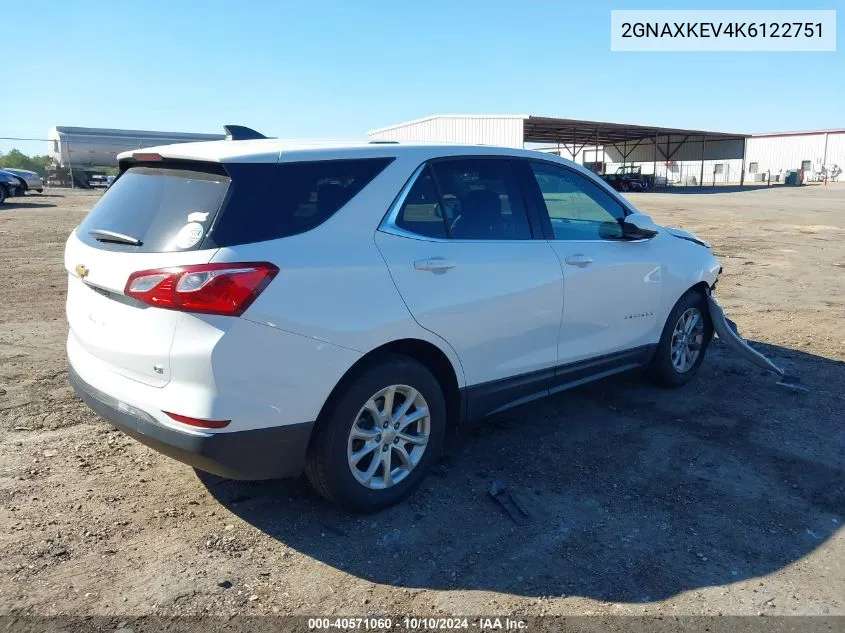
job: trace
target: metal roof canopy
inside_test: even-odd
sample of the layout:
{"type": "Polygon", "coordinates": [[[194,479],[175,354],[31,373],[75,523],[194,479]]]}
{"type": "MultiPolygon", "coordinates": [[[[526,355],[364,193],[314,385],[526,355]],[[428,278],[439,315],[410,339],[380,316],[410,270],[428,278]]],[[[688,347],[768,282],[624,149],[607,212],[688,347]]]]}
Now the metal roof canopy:
{"type": "Polygon", "coordinates": [[[573,160],[585,147],[612,146],[622,155],[623,168],[633,151],[645,141],[652,145],[655,170],[659,152],[662,160],[670,160],[684,144],[691,140],[701,143],[700,171],[698,185],[703,187],[704,175],[705,149],[708,142],[735,140],[743,140],[743,153],[740,185],[744,185],[745,175],[745,140],[751,135],[675,128],[670,128],[544,117],[527,116],[523,122],[523,142],[552,143],[561,145],[571,153],[573,160]],[[665,138],[665,152],[658,140],[661,136],[665,138]]]}
{"type": "Polygon", "coordinates": [[[656,137],[669,137],[682,136],[685,141],[691,138],[705,138],[709,141],[744,139],[751,135],[743,134],[637,125],[533,116],[528,116],[523,122],[523,142],[570,144],[577,147],[612,145],[631,141],[640,143],[647,140],[652,140],[656,137]]]}

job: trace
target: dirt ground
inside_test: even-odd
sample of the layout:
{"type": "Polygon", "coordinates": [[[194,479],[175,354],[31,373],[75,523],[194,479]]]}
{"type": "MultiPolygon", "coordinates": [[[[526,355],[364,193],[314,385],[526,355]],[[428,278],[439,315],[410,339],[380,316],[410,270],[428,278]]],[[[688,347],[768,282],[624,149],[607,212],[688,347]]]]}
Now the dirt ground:
{"type": "Polygon", "coordinates": [[[774,378],[730,355],[716,340],[696,382],[669,392],[648,386],[637,373],[610,379],[524,406],[456,439],[431,476],[408,502],[374,516],[350,516],[324,503],[301,481],[238,483],[201,475],[113,431],[78,400],[66,383],[63,243],[99,194],[55,190],[0,205],[0,604],[0,614],[378,614],[845,614],[845,292],[845,185],[630,195],[635,203],[661,223],[684,227],[711,241],[725,268],[716,293],[745,336],[812,387],[810,395],[776,387],[774,378]],[[494,479],[529,498],[542,520],[517,527],[487,494],[494,479]]]}

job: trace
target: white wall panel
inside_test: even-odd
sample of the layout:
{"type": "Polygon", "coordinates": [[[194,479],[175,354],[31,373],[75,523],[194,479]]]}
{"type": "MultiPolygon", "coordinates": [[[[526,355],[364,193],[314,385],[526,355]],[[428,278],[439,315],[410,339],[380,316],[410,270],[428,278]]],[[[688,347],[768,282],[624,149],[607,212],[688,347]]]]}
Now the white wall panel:
{"type": "Polygon", "coordinates": [[[748,164],[757,163],[757,169],[759,173],[770,171],[773,175],[792,169],[800,169],[803,161],[810,161],[811,165],[816,163],[821,164],[823,160],[825,133],[817,134],[752,137],[748,139],[746,156],[748,164]]]}
{"type": "MultiPolygon", "coordinates": [[[[845,171],[845,132],[831,133],[828,136],[826,159],[826,164],[830,166],[836,165],[840,170],[845,171]]],[[[845,172],[838,176],[838,181],[845,181],[845,172]]]]}
{"type": "Polygon", "coordinates": [[[374,140],[382,140],[440,142],[493,145],[519,148],[523,148],[523,116],[436,116],[409,122],[369,132],[368,137],[374,140]]]}

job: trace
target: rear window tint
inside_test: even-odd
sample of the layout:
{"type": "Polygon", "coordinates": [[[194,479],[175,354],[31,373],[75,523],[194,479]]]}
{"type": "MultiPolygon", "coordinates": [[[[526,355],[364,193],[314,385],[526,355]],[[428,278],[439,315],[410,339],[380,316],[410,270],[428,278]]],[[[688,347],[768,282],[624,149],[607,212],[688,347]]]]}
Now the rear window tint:
{"type": "Polygon", "coordinates": [[[121,175],[105,193],[77,229],[77,237],[85,243],[102,249],[138,252],[167,252],[197,249],[221,207],[230,184],[230,180],[218,165],[215,172],[145,166],[131,168],[121,175]],[[140,241],[141,245],[130,245],[118,235],[140,241]]]}
{"type": "Polygon", "coordinates": [[[322,224],[352,199],[391,162],[393,158],[378,158],[284,163],[262,166],[246,164],[229,164],[225,166],[232,179],[230,196],[211,233],[205,246],[228,246],[276,239],[306,232],[322,224]]]}
{"type": "Polygon", "coordinates": [[[271,240],[307,232],[327,220],[356,195],[391,162],[392,158],[316,161],[289,163],[190,163],[190,169],[175,165],[131,167],[116,180],[77,229],[77,235],[83,242],[101,249],[135,252],[169,252],[222,247],[271,240]],[[140,245],[127,244],[114,234],[138,240],[140,245]]]}

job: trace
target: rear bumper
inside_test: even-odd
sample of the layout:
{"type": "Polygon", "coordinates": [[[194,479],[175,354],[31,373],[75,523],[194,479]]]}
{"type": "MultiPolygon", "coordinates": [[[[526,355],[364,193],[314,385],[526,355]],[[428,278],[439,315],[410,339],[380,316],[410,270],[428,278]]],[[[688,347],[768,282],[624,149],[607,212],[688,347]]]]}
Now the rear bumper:
{"type": "Polygon", "coordinates": [[[124,433],[159,452],[200,470],[233,479],[248,480],[269,479],[298,476],[302,471],[313,422],[302,423],[240,431],[203,434],[184,433],[158,423],[153,417],[138,409],[124,404],[83,381],[69,364],[69,382],[79,397],[94,411],[124,433]]]}

